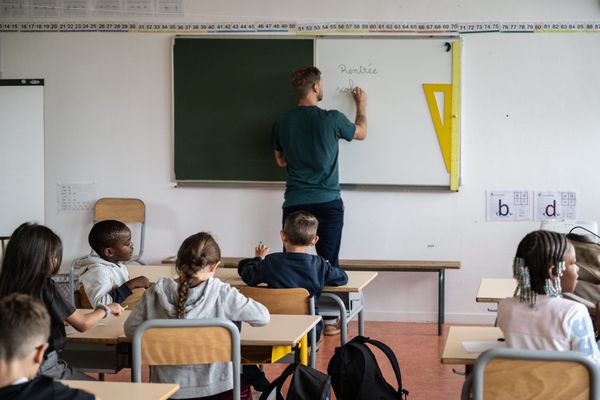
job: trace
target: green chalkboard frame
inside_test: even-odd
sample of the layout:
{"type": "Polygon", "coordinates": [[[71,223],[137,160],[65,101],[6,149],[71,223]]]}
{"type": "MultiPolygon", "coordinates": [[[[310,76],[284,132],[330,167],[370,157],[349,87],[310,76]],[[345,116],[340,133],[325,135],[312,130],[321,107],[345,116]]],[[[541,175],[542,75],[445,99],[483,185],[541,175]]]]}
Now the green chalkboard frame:
{"type": "Polygon", "coordinates": [[[172,46],[173,86],[174,173],[176,182],[271,183],[285,182],[285,170],[276,166],[270,143],[271,127],[276,117],[294,106],[297,100],[290,83],[291,72],[298,68],[314,64],[314,38],[266,37],[205,37],[175,36],[172,46]]]}

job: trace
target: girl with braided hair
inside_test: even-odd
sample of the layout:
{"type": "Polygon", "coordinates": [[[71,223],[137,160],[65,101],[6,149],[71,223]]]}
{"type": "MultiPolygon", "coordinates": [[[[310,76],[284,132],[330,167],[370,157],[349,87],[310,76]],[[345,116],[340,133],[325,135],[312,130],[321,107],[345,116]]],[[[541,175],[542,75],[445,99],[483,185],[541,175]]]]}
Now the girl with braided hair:
{"type": "Polygon", "coordinates": [[[498,324],[504,335],[507,347],[533,350],[578,351],[600,361],[600,353],[595,340],[594,331],[588,310],[584,305],[561,297],[562,292],[573,292],[577,283],[578,272],[574,247],[563,234],[549,231],[539,230],[528,234],[519,243],[513,265],[513,273],[519,284],[514,297],[501,300],[498,309],[498,324]]]}
{"type": "MultiPolygon", "coordinates": [[[[226,318],[233,321],[244,321],[254,326],[266,325],[269,321],[269,311],[261,304],[244,296],[236,289],[214,277],[214,273],[221,262],[221,253],[218,245],[212,236],[204,231],[186,238],[178,250],[176,263],[177,277],[160,279],[151,288],[147,290],[127,320],[124,327],[127,336],[133,336],[136,328],[146,320],[162,318],[194,319],[211,318],[226,318]]],[[[151,382],[176,383],[180,384],[180,390],[171,398],[178,399],[198,398],[216,400],[232,398],[233,374],[231,363],[214,363],[205,365],[183,366],[156,366],[151,369],[151,382]]],[[[249,397],[250,391],[242,379],[242,399],[249,397]]]]}

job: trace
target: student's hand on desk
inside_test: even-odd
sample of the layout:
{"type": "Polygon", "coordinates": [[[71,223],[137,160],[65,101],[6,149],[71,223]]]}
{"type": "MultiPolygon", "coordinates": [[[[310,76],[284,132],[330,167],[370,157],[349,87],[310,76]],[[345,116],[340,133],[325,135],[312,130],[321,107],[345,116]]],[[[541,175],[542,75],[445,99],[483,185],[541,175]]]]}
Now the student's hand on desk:
{"type": "Polygon", "coordinates": [[[120,304],[116,303],[110,303],[112,304],[108,304],[108,309],[109,307],[110,313],[114,316],[119,316],[124,310],[124,309],[120,304]]]}
{"type": "Polygon", "coordinates": [[[255,247],[255,257],[259,257],[262,259],[264,259],[269,252],[270,248],[261,243],[259,245],[255,247]]]}
{"type": "Polygon", "coordinates": [[[130,280],[127,282],[127,286],[132,290],[138,288],[142,288],[146,289],[146,288],[150,287],[151,284],[148,278],[144,276],[140,276],[130,280]]]}

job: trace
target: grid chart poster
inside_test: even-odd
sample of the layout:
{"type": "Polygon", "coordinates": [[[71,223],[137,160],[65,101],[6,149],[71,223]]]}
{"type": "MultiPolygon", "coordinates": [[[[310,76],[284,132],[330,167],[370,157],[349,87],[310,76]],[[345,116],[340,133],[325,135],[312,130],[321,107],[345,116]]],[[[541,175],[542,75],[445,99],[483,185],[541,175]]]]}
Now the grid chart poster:
{"type": "Polygon", "coordinates": [[[578,202],[577,193],[574,191],[535,191],[535,220],[539,221],[559,219],[561,220],[578,218],[578,202]]]}
{"type": "Polygon", "coordinates": [[[487,221],[526,221],[531,220],[531,205],[530,192],[525,190],[489,190],[487,193],[487,221]]]}
{"type": "Polygon", "coordinates": [[[93,210],[96,200],[96,192],[95,183],[57,183],[57,193],[58,197],[57,201],[59,213],[67,213],[88,212],[93,210]]]}

